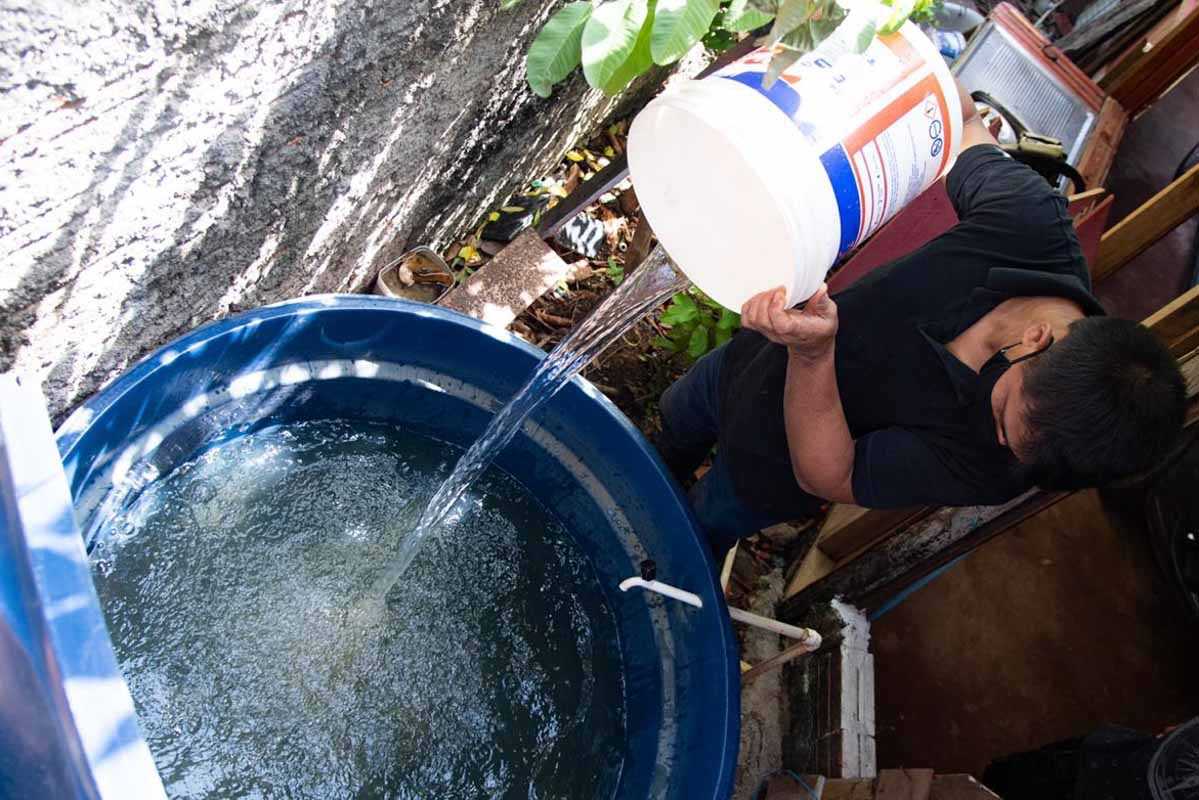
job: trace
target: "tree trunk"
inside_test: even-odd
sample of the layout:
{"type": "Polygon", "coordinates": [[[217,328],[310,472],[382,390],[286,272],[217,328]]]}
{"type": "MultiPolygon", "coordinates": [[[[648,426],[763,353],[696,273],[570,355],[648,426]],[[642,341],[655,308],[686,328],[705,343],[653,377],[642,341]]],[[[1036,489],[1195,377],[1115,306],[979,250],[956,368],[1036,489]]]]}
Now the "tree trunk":
{"type": "Polygon", "coordinates": [[[86,3],[0,1],[0,367],[41,382],[55,420],[146,352],[194,326],[240,309],[304,294],[357,290],[405,246],[428,244],[440,248],[526,180],[540,174],[577,138],[612,110],[612,103],[575,76],[546,101],[533,96],[524,83],[523,53],[558,1],[527,0],[513,11],[499,11],[499,0],[300,0],[254,3],[225,0],[90,0],[86,3]]]}

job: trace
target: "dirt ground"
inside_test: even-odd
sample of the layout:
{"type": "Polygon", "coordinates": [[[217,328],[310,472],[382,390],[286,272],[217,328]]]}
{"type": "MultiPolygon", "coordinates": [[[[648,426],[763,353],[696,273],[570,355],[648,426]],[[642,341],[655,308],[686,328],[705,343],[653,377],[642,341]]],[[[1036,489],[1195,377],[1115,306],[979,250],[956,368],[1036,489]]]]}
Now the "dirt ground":
{"type": "MultiPolygon", "coordinates": [[[[605,351],[583,371],[583,375],[615,403],[649,437],[660,429],[657,402],[663,391],[689,368],[690,364],[685,355],[668,353],[654,346],[653,339],[662,331],[653,319],[647,318],[638,323],[620,340],[605,351]]],[[[607,274],[600,273],[568,286],[567,291],[549,293],[538,300],[516,320],[511,329],[548,352],[615,287],[607,274]],[[562,321],[570,321],[572,325],[562,326],[562,321]]]]}

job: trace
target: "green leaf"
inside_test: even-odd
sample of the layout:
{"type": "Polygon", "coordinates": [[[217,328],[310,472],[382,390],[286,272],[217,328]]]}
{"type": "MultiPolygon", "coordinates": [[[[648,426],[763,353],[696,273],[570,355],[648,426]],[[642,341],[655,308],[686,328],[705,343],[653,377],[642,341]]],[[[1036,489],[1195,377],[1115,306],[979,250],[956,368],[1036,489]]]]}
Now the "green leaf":
{"type": "Polygon", "coordinates": [[[502,10],[507,10],[512,8],[519,4],[523,0],[501,0],[500,6],[502,10]]]}
{"type": "MultiPolygon", "coordinates": [[[[749,0],[731,0],[730,4],[725,13],[725,21],[724,26],[727,30],[741,32],[756,30],[771,21],[774,17],[773,10],[769,13],[750,4],[749,0]]],[[[776,8],[778,4],[771,4],[776,8]]]]}
{"type": "Polygon", "coordinates": [[[720,7],[719,0],[658,0],[653,24],[651,49],[653,61],[657,64],[664,65],[675,62],[688,52],[708,30],[720,7]]]}
{"type": "Polygon", "coordinates": [[[672,353],[676,353],[680,351],[680,346],[673,341],[661,336],[655,336],[652,341],[654,346],[672,353]]]}
{"type": "Polygon", "coordinates": [[[733,331],[717,327],[714,332],[713,341],[713,348],[723,345],[731,339],[733,331]]]}
{"type": "Polygon", "coordinates": [[[825,13],[817,18],[813,18],[809,23],[810,36],[813,43],[813,49],[834,33],[846,17],[846,13],[835,3],[830,3],[825,13]]]}
{"type": "Polygon", "coordinates": [[[696,324],[695,320],[675,327],[669,331],[668,337],[682,348],[684,348],[689,340],[696,324]]]}
{"type": "Polygon", "coordinates": [[[606,91],[619,71],[632,56],[648,14],[648,0],[607,0],[592,11],[583,29],[581,44],[581,57],[584,73],[590,85],[606,91]]]}
{"type": "Polygon", "coordinates": [[[672,296],[672,305],[681,309],[685,309],[693,311],[697,310],[695,302],[691,296],[685,292],[681,292],[672,296]]]}
{"type": "Polygon", "coordinates": [[[612,281],[614,285],[618,286],[624,281],[624,268],[617,263],[613,258],[609,258],[606,272],[608,276],[612,281]]]}
{"type": "Polygon", "coordinates": [[[740,316],[735,312],[725,309],[721,313],[716,325],[718,330],[722,330],[730,332],[736,329],[740,324],[740,316]]]}
{"type": "Polygon", "coordinates": [[[872,19],[866,18],[854,37],[853,36],[854,47],[854,51],[859,54],[864,53],[874,39],[877,32],[877,27],[876,22],[872,19]]]}
{"type": "Polygon", "coordinates": [[[663,325],[676,326],[691,322],[698,318],[698,311],[695,307],[685,308],[676,305],[672,305],[665,310],[659,320],[663,325]]]}
{"type": "Polygon", "coordinates": [[[908,19],[915,9],[917,0],[892,0],[884,4],[890,6],[892,10],[886,21],[878,30],[879,35],[885,35],[897,32],[908,19]]]}
{"type": "Polygon", "coordinates": [[[806,23],[813,12],[815,4],[814,0],[783,0],[780,5],[772,27],[767,37],[767,42],[772,45],[787,37],[806,23]]]}
{"type": "Polygon", "coordinates": [[[688,355],[694,359],[698,358],[708,351],[709,337],[707,328],[698,325],[691,334],[687,349],[688,355]]]}
{"type": "Polygon", "coordinates": [[[637,41],[631,54],[602,89],[607,95],[614,95],[620,92],[634,79],[648,70],[653,64],[651,49],[652,43],[652,29],[655,16],[655,8],[657,0],[649,0],[647,17],[638,35],[637,41]]]}
{"type": "Polygon", "coordinates": [[[786,47],[777,44],[766,72],[763,76],[762,85],[763,89],[769,89],[785,70],[801,58],[810,48],[805,49],[786,47]]]}
{"type": "Polygon", "coordinates": [[[581,60],[581,42],[586,25],[592,14],[593,6],[586,0],[578,0],[563,7],[548,20],[530,47],[526,59],[526,74],[528,83],[535,93],[543,97],[549,97],[553,85],[565,79],[581,60]]]}

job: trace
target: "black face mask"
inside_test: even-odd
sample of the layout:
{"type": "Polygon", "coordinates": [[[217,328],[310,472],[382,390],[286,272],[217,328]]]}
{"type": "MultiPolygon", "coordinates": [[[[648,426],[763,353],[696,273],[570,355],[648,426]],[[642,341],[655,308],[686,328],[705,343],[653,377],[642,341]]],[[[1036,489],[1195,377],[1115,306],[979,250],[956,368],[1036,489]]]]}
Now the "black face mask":
{"type": "Polygon", "coordinates": [[[976,394],[972,401],[970,411],[970,421],[971,433],[977,440],[986,442],[998,448],[1005,449],[999,443],[992,405],[992,395],[996,384],[1012,365],[1002,352],[998,352],[980,368],[976,394]]]}
{"type": "Polygon", "coordinates": [[[1021,343],[1016,343],[1002,348],[983,365],[979,372],[979,380],[977,384],[977,393],[973,399],[970,411],[970,420],[971,432],[982,441],[989,442],[1011,454],[1013,461],[1017,461],[1010,448],[1000,445],[992,405],[992,396],[995,386],[1005,373],[1014,365],[1035,357],[1047,351],[1053,344],[1055,339],[1051,336],[1048,344],[1043,348],[1012,360],[1008,359],[1006,352],[1021,343]]]}

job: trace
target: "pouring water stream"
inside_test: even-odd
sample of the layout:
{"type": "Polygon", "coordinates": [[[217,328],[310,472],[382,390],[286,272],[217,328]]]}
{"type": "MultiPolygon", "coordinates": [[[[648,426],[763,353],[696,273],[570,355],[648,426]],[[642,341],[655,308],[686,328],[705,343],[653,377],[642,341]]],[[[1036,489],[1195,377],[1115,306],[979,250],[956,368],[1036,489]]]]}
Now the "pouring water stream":
{"type": "Polygon", "coordinates": [[[404,538],[396,555],[372,585],[367,599],[382,602],[407,569],[432,531],[444,523],[452,524],[461,514],[458,504],[469,485],[483,472],[520,429],[525,419],[552,396],[611,343],[619,338],[648,312],[688,285],[689,281],[677,271],[663,249],[659,245],[636,270],[618,287],[542,361],[524,385],[493,418],[483,433],[463,456],[429,501],[413,531],[404,538]]]}

